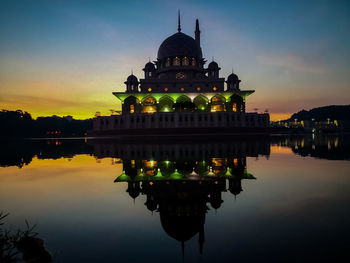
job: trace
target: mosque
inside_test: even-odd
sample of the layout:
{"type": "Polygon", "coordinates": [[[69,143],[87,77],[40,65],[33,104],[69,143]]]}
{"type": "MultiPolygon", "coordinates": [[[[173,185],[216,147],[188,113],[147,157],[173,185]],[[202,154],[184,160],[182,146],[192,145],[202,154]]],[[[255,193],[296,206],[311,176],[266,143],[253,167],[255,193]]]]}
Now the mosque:
{"type": "Polygon", "coordinates": [[[226,79],[220,76],[220,66],[214,61],[210,62],[206,68],[206,61],[203,55],[201,46],[199,22],[197,18],[195,26],[195,38],[181,32],[180,14],[179,16],[177,32],[164,40],[159,47],[156,61],[146,63],[143,69],[145,78],[138,79],[135,75],[131,74],[125,82],[126,92],[112,92],[121,101],[122,107],[121,113],[110,116],[99,116],[94,119],[92,135],[124,134],[141,133],[159,134],[164,132],[169,133],[199,133],[204,130],[206,133],[229,132],[264,131],[269,127],[269,114],[246,113],[246,98],[254,92],[254,90],[243,90],[239,87],[241,81],[237,75],[232,72],[226,79]]]}

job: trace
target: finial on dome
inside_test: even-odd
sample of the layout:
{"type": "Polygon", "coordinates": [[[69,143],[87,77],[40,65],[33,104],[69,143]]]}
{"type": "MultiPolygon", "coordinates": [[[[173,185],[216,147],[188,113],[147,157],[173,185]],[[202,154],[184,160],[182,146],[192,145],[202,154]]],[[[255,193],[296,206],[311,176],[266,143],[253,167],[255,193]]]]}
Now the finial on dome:
{"type": "Polygon", "coordinates": [[[133,75],[133,69],[131,69],[131,75],[133,75]]]}
{"type": "Polygon", "coordinates": [[[181,28],[180,15],[180,9],[178,9],[178,32],[181,32],[181,28]]]}

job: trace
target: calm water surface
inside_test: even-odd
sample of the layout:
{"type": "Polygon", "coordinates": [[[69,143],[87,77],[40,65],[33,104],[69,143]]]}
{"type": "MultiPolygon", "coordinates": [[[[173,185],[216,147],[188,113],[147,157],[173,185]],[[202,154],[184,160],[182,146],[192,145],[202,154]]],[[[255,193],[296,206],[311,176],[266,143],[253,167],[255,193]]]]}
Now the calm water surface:
{"type": "Polygon", "coordinates": [[[0,209],[11,214],[6,219],[6,225],[16,228],[25,226],[25,220],[37,225],[36,230],[45,241],[45,245],[57,262],[183,262],[328,262],[349,262],[350,232],[350,145],[347,137],[332,137],[245,139],[216,141],[212,140],[156,142],[91,140],[33,140],[3,143],[0,156],[0,209]]]}

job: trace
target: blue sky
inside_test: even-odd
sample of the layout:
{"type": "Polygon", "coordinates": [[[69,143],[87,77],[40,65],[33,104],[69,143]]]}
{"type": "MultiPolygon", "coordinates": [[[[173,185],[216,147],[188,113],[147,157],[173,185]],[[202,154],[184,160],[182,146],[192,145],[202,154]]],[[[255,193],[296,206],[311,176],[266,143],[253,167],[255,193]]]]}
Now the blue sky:
{"type": "Polygon", "coordinates": [[[275,119],[302,109],[332,104],[350,104],[350,66],[350,1],[127,1],[31,1],[1,0],[0,5],[0,102],[1,108],[29,110],[34,116],[55,114],[64,115],[70,114],[79,118],[91,117],[97,110],[107,114],[109,109],[118,109],[120,105],[110,92],[124,90],[124,82],[132,68],[137,77],[143,77],[142,69],[148,58],[155,59],[159,45],[167,37],[177,31],[177,9],[181,8],[182,32],[193,36],[195,19],[199,17],[203,53],[209,62],[213,56],[222,69],[220,75],[226,78],[233,68],[242,80],[241,89],[253,89],[257,92],[247,99],[248,111],[256,108],[263,110],[268,109],[275,119]]]}

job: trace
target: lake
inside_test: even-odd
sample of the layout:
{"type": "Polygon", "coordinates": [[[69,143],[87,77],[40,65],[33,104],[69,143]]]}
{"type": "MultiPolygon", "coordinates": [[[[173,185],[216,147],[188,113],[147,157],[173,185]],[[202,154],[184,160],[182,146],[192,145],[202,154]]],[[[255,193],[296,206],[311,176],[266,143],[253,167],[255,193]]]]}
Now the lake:
{"type": "Polygon", "coordinates": [[[116,139],[48,139],[3,141],[0,153],[0,210],[10,214],[4,220],[3,228],[26,228],[25,219],[32,225],[36,225],[35,230],[56,262],[268,262],[350,262],[349,250],[350,246],[350,139],[345,136],[311,136],[285,136],[240,138],[234,137],[202,138],[137,138],[132,140],[116,139]]]}

